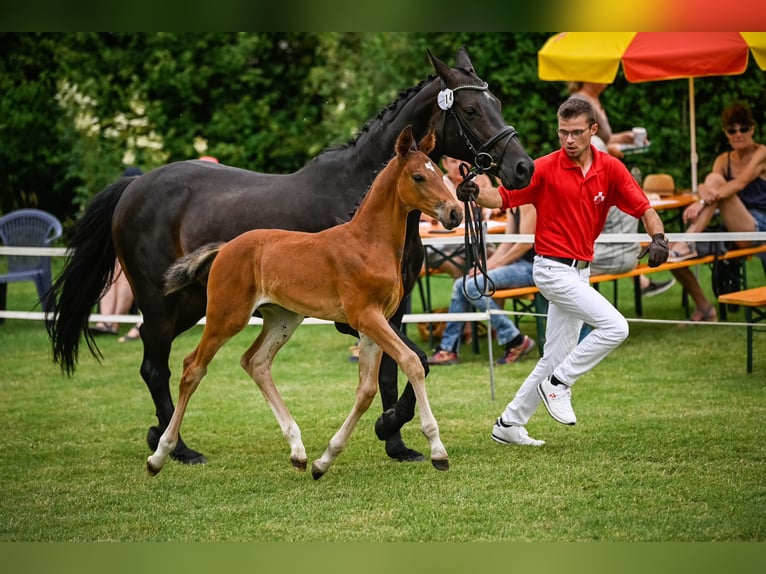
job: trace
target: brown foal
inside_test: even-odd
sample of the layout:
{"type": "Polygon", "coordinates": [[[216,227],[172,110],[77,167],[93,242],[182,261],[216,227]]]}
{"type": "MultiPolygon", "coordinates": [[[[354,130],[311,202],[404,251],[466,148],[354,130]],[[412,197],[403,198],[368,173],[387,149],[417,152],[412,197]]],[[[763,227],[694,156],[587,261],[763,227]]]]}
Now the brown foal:
{"type": "Polygon", "coordinates": [[[395,146],[395,155],[378,176],[351,221],[316,233],[263,229],[246,232],[229,242],[205,246],[177,261],[166,274],[166,293],[173,293],[196,281],[207,282],[207,318],[200,344],[184,360],[177,407],[154,453],[146,459],[149,474],[158,474],[177,443],[181,423],[190,399],[218,350],[246,326],[255,308],[263,316],[263,328],[239,362],[259,387],[290,446],[290,460],[297,469],[306,470],[307,456],[299,428],[276,389],[270,370],[275,357],[306,316],[347,323],[360,332],[359,383],[353,408],[322,454],[312,465],[312,478],[319,479],[344,449],[357,422],[370,405],[377,391],[377,375],[383,351],[395,360],[415,388],[423,432],[430,444],[432,465],[439,470],[449,469],[448,455],[440,439],[438,426],[429,405],[425,387],[425,368],[415,352],[406,346],[388,322],[403,298],[401,263],[408,212],[417,209],[435,218],[450,230],[461,223],[464,209],[443,183],[441,171],[427,156],[436,145],[433,130],[417,145],[410,126],[401,131],[395,146]]]}

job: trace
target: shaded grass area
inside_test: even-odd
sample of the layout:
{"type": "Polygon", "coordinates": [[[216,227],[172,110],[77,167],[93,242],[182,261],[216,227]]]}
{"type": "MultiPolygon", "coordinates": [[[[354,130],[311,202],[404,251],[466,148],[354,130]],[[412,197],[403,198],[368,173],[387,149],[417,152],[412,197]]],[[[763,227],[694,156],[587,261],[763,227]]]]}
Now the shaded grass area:
{"type": "MultiPolygon", "coordinates": [[[[745,335],[742,327],[704,326],[683,329],[667,324],[631,323],[631,338],[576,385],[573,400],[579,424],[566,428],[539,411],[528,426],[531,435],[548,441],[542,449],[504,447],[489,440],[491,425],[533,366],[534,358],[496,369],[496,399],[491,401],[485,340],[476,356],[465,346],[458,365],[432,369],[427,391],[452,463],[449,472],[437,472],[429,463],[405,464],[389,460],[372,430],[380,402],[363,417],[348,446],[320,482],[290,467],[288,448],[265,401],[237,363],[258,330],[250,326],[221,350],[192,400],[182,432],[189,445],[207,454],[209,465],[186,467],[172,462],[154,479],[145,474],[146,430],[155,420],[152,401],[138,374],[142,351],[140,343],[118,343],[115,336],[99,340],[106,359],[101,365],[85,354],[74,377],[65,378],[51,362],[43,324],[8,319],[0,328],[2,351],[0,385],[0,541],[357,541],[763,541],[766,536],[766,445],[766,346],[756,333],[755,373],[745,375],[745,335]]],[[[302,429],[310,460],[319,456],[351,408],[358,373],[345,357],[352,340],[325,326],[303,326],[277,358],[274,375],[279,389],[302,429]]],[[[683,319],[678,285],[668,293],[645,301],[645,317],[683,319]]],[[[177,339],[171,361],[174,397],[182,358],[196,345],[202,329],[197,327],[177,339]]],[[[9,309],[28,309],[35,297],[30,283],[9,288],[9,309]]],[[[402,431],[409,446],[428,452],[416,419],[402,431]]],[[[620,304],[625,316],[632,317],[631,283],[621,283],[620,304]]],[[[434,283],[435,300],[446,302],[450,282],[434,283]]],[[[763,270],[751,264],[751,285],[764,284],[763,270]]],[[[524,319],[521,329],[534,336],[534,322],[524,319]]],[[[730,315],[731,321],[742,321],[742,311],[730,315]]]]}

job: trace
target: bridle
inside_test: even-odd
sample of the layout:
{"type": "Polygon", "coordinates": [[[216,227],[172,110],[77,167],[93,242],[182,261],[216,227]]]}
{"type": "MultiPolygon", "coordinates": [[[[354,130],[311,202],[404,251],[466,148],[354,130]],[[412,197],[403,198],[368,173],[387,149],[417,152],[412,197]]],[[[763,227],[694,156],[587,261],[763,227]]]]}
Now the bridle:
{"type": "Polygon", "coordinates": [[[445,117],[445,124],[448,115],[453,117],[457,123],[460,135],[464,140],[468,149],[474,156],[473,166],[477,169],[476,173],[484,173],[499,164],[491,154],[487,151],[499,141],[505,138],[518,137],[516,130],[511,126],[507,125],[483,144],[479,144],[480,139],[463,121],[453,108],[454,98],[454,93],[461,90],[474,90],[484,92],[488,91],[488,85],[485,81],[481,86],[467,84],[459,85],[452,89],[444,87],[444,83],[442,80],[442,89],[438,94],[437,99],[439,107],[446,112],[445,117]],[[479,146],[478,151],[471,140],[476,141],[479,146]]]}
{"type": "MultiPolygon", "coordinates": [[[[480,142],[479,138],[463,121],[453,108],[454,100],[454,93],[461,90],[475,90],[484,92],[488,91],[488,85],[485,81],[481,86],[471,85],[460,85],[451,89],[445,87],[442,80],[442,90],[438,93],[437,100],[439,107],[446,112],[445,117],[445,125],[448,116],[453,117],[457,123],[460,135],[464,140],[468,149],[474,156],[473,166],[467,171],[461,164],[460,171],[464,181],[468,181],[478,175],[486,172],[499,164],[494,157],[487,151],[499,141],[505,138],[511,139],[519,136],[512,126],[506,125],[497,133],[484,143],[479,145],[478,151],[471,140],[480,142]]],[[[482,213],[474,201],[467,201],[464,206],[465,220],[465,234],[464,238],[466,253],[471,255],[471,261],[474,272],[463,274],[463,291],[467,298],[474,299],[467,292],[466,285],[469,275],[472,276],[480,296],[490,296],[496,291],[493,283],[487,272],[486,248],[481,217],[474,218],[474,214],[482,213]],[[479,276],[484,276],[484,281],[482,287],[477,282],[479,276]]]]}

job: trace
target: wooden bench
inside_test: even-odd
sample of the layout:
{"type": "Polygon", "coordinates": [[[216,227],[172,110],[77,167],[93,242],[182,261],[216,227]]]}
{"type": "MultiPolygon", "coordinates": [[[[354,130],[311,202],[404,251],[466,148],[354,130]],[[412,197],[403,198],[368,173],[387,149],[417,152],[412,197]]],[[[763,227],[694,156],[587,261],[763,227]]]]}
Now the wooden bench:
{"type": "MultiPolygon", "coordinates": [[[[717,255],[709,255],[693,258],[678,262],[667,262],[657,267],[652,268],[645,263],[641,263],[628,272],[617,274],[598,274],[590,277],[590,282],[598,288],[598,284],[606,282],[614,282],[614,292],[615,306],[617,306],[617,288],[616,281],[627,278],[634,278],[634,287],[635,307],[637,316],[642,316],[642,306],[640,282],[639,276],[643,275],[693,266],[718,261],[742,258],[747,258],[760,253],[766,253],[766,244],[759,246],[730,250],[723,254],[717,255]]],[[[494,292],[493,298],[497,300],[502,308],[509,299],[513,304],[513,310],[519,318],[521,314],[535,314],[539,351],[542,355],[545,338],[545,315],[547,311],[547,302],[535,286],[508,289],[500,289],[494,292]]],[[[742,274],[742,283],[746,288],[747,284],[746,275],[742,274]]]]}
{"type": "Polygon", "coordinates": [[[762,321],[766,321],[766,286],[758,287],[720,295],[718,298],[719,303],[724,304],[732,304],[744,307],[747,325],[747,374],[752,373],[753,351],[753,334],[755,329],[754,325],[762,321]]]}

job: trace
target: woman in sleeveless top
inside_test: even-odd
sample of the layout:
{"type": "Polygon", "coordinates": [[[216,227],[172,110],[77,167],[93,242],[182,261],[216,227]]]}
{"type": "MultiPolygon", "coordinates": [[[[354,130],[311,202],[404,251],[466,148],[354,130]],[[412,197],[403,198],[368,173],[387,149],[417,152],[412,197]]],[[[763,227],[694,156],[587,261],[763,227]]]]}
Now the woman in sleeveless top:
{"type": "MultiPolygon", "coordinates": [[[[719,155],[714,162],[712,171],[698,188],[699,201],[687,207],[684,213],[684,221],[691,223],[686,231],[697,233],[704,231],[714,214],[718,211],[726,230],[732,232],[766,231],[766,146],[753,140],[756,127],[751,110],[744,103],[733,103],[722,112],[722,126],[732,150],[719,155]]],[[[688,268],[674,270],[674,275],[687,290],[698,308],[690,319],[698,321],[710,321],[716,319],[715,309],[706,298],[696,277],[688,268]]],[[[693,243],[678,242],[670,245],[671,252],[668,261],[680,261],[698,256],[693,243]]],[[[735,242],[740,247],[748,247],[752,242],[735,242]]]]}

